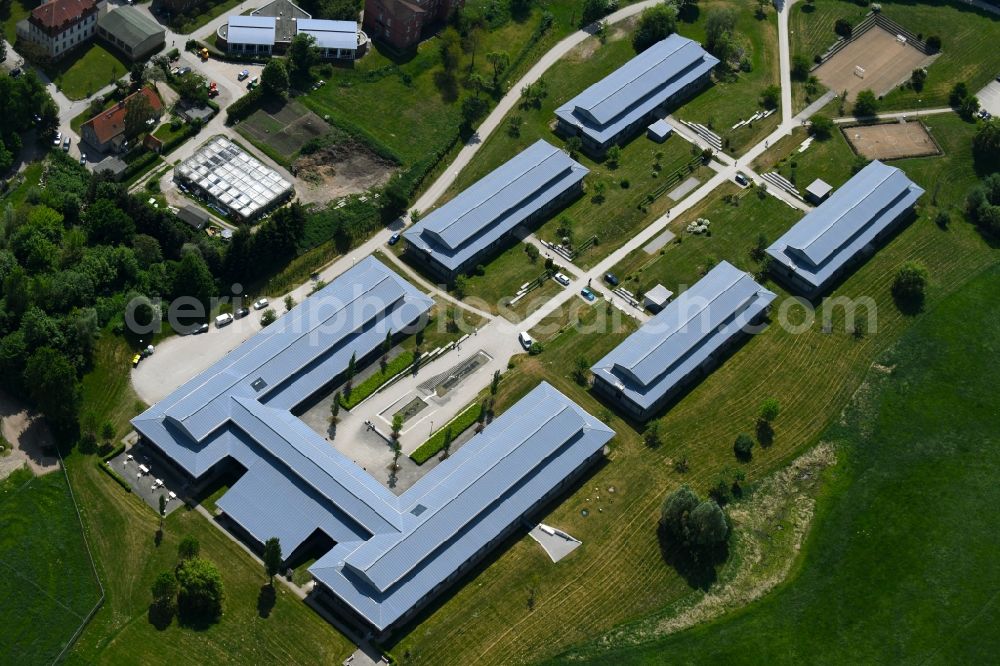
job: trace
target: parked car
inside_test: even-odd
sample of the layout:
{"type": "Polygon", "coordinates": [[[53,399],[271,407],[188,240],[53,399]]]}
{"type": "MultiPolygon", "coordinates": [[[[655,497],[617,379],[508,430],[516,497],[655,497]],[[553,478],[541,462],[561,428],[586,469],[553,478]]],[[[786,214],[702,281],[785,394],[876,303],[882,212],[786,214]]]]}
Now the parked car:
{"type": "Polygon", "coordinates": [[[245,69],[239,73],[238,77],[238,81],[242,81],[246,79],[250,76],[250,74],[249,70],[245,69]]]}
{"type": "Polygon", "coordinates": [[[63,141],[62,147],[64,151],[64,152],[68,152],[70,147],[71,141],[70,137],[66,136],[63,141]]]}
{"type": "Polygon", "coordinates": [[[81,166],[85,166],[87,160],[86,155],[87,154],[81,153],[79,162],[81,166]]]}
{"type": "Polygon", "coordinates": [[[743,173],[737,172],[734,179],[736,183],[744,187],[748,186],[749,182],[747,178],[743,173]]]}
{"type": "Polygon", "coordinates": [[[596,298],[595,294],[591,290],[587,288],[583,288],[580,293],[583,298],[589,302],[593,302],[596,298]]]}
{"type": "Polygon", "coordinates": [[[248,308],[244,307],[236,310],[234,313],[235,319],[240,319],[248,315],[250,311],[248,308]]]}
{"type": "Polygon", "coordinates": [[[270,304],[266,298],[262,298],[255,301],[252,305],[254,310],[261,310],[267,307],[270,304]]]}
{"type": "Polygon", "coordinates": [[[61,143],[62,139],[62,135],[60,131],[56,131],[54,136],[53,145],[58,147],[61,143]]]}
{"type": "Polygon", "coordinates": [[[564,286],[568,286],[570,283],[570,279],[562,273],[556,273],[553,278],[559,283],[564,286]]]}
{"type": "Polygon", "coordinates": [[[192,332],[192,334],[201,334],[205,333],[209,331],[209,326],[207,323],[203,323],[195,328],[192,332]]]}
{"type": "Polygon", "coordinates": [[[136,368],[141,360],[142,356],[139,354],[135,354],[132,359],[132,368],[136,368]]]}
{"type": "Polygon", "coordinates": [[[183,76],[191,72],[192,71],[190,67],[186,66],[179,68],[177,75],[179,76],[183,76]]]}
{"type": "Polygon", "coordinates": [[[180,68],[176,67],[175,67],[170,70],[170,74],[173,76],[177,76],[180,72],[180,68]]]}
{"type": "Polygon", "coordinates": [[[398,233],[393,233],[390,237],[387,244],[391,246],[397,244],[400,239],[400,234],[398,233]]]}
{"type": "Polygon", "coordinates": [[[229,313],[219,314],[215,319],[215,324],[217,328],[221,328],[232,323],[234,319],[233,315],[229,313]]]}
{"type": "Polygon", "coordinates": [[[612,273],[607,273],[604,277],[605,282],[611,286],[615,287],[619,285],[619,279],[612,273]]]}
{"type": "Polygon", "coordinates": [[[521,345],[525,350],[529,350],[534,342],[530,335],[526,332],[521,332],[518,336],[518,340],[521,345]]]}
{"type": "Polygon", "coordinates": [[[248,90],[252,90],[258,85],[259,81],[259,77],[254,77],[248,82],[247,87],[248,90]]]}

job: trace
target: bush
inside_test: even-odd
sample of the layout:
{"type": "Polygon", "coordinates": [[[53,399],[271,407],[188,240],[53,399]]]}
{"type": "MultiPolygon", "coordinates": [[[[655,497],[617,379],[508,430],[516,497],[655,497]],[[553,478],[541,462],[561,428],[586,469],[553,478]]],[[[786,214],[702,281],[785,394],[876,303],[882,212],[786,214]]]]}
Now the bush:
{"type": "Polygon", "coordinates": [[[110,476],[114,481],[128,492],[131,493],[132,489],[128,482],[109,465],[105,462],[98,459],[95,463],[99,469],[100,469],[110,476]]]}
{"type": "Polygon", "coordinates": [[[818,140],[824,140],[831,137],[834,129],[834,122],[827,116],[820,114],[815,114],[810,119],[810,131],[818,140]]]}
{"type": "Polygon", "coordinates": [[[892,294],[897,301],[906,304],[919,304],[923,301],[928,280],[928,270],[921,264],[914,261],[907,261],[897,270],[892,287],[892,294]]]}
{"type": "Polygon", "coordinates": [[[878,101],[873,91],[868,88],[859,92],[854,102],[853,113],[854,117],[868,117],[873,116],[877,113],[878,101]]]}
{"type": "Polygon", "coordinates": [[[268,326],[276,321],[277,317],[276,311],[271,308],[267,308],[263,313],[261,319],[261,325],[264,327],[268,326]]]}
{"type": "Polygon", "coordinates": [[[930,35],[925,42],[928,48],[932,51],[936,52],[941,50],[942,46],[942,41],[940,37],[936,35],[930,35]]]}
{"type": "Polygon", "coordinates": [[[853,28],[850,22],[845,19],[841,18],[836,20],[834,30],[836,34],[846,39],[852,38],[853,28]]]}
{"type": "Polygon", "coordinates": [[[373,394],[386,383],[397,375],[407,370],[414,362],[414,353],[410,351],[404,351],[386,364],[385,368],[372,375],[356,386],[352,387],[348,398],[341,396],[340,401],[341,406],[346,409],[351,409],[373,394]]]}
{"type": "Polygon", "coordinates": [[[973,153],[977,163],[983,166],[986,171],[1000,171],[1000,119],[992,118],[979,126],[973,141],[973,153]]]}
{"type": "Polygon", "coordinates": [[[810,62],[805,56],[799,55],[795,55],[792,60],[791,74],[794,79],[801,81],[806,81],[808,78],[810,70],[810,62]]]}
{"type": "Polygon", "coordinates": [[[418,465],[422,464],[439,452],[444,447],[446,431],[450,430],[454,438],[478,422],[482,409],[482,404],[477,402],[462,412],[433,435],[413,452],[409,457],[418,465]]]}
{"type": "Polygon", "coordinates": [[[764,107],[768,109],[775,109],[779,106],[780,102],[781,91],[779,87],[775,85],[771,85],[764,89],[761,95],[761,102],[764,107]]]}
{"type": "Polygon", "coordinates": [[[208,561],[197,557],[180,562],[175,573],[178,584],[178,611],[181,618],[187,622],[196,624],[213,623],[221,617],[224,594],[222,578],[216,566],[208,561]]]}

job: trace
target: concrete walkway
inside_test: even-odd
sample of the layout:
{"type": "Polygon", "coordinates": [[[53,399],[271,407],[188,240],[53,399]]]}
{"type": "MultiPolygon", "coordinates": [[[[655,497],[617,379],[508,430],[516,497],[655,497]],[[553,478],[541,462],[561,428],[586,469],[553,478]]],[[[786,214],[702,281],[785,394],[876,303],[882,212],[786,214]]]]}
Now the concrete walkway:
{"type": "Polygon", "coordinates": [[[941,107],[937,108],[912,110],[896,112],[876,114],[875,116],[861,117],[848,116],[833,119],[836,124],[847,124],[861,122],[869,122],[882,120],[903,119],[907,119],[924,116],[939,115],[947,113],[954,113],[954,109],[947,107],[941,107]]]}

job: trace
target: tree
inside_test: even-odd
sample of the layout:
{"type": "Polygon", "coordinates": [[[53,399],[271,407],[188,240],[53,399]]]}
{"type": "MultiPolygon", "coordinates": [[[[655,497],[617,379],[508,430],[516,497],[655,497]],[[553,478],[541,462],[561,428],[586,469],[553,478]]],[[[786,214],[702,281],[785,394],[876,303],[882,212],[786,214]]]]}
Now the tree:
{"type": "Polygon", "coordinates": [[[278,59],[270,59],[264,67],[261,74],[261,84],[266,94],[275,96],[284,99],[287,95],[290,85],[289,75],[283,61],[278,59]]]}
{"type": "Polygon", "coordinates": [[[173,278],[173,295],[178,296],[192,296],[201,302],[207,311],[210,299],[216,292],[215,281],[210,270],[200,252],[192,251],[184,254],[175,270],[173,278]]]}
{"type": "Polygon", "coordinates": [[[734,443],[734,451],[736,456],[739,460],[746,461],[750,460],[752,456],[752,449],[754,445],[753,439],[748,434],[739,434],[734,443]]]}
{"type": "Polygon", "coordinates": [[[507,134],[512,138],[516,138],[520,137],[521,128],[523,125],[523,119],[520,115],[514,114],[509,117],[507,123],[507,134]]]}
{"type": "Polygon", "coordinates": [[[146,72],[145,71],[145,62],[137,62],[132,64],[130,71],[130,80],[134,87],[139,87],[144,81],[146,72]]]}
{"type": "Polygon", "coordinates": [[[178,585],[178,610],[181,617],[190,622],[199,623],[208,623],[216,621],[221,616],[224,594],[222,578],[216,566],[207,560],[196,557],[181,562],[175,572],[178,585]]]}
{"type": "Polygon", "coordinates": [[[459,299],[463,299],[467,292],[467,280],[464,276],[460,275],[454,279],[453,289],[456,295],[459,299]]]}
{"type": "Polygon", "coordinates": [[[761,95],[761,102],[766,109],[775,109],[780,105],[781,89],[776,85],[770,85],[764,89],[761,95]]]}
{"type": "Polygon", "coordinates": [[[573,136],[565,141],[566,148],[571,158],[575,159],[582,149],[582,140],[577,136],[573,136]]]}
{"type": "Polygon", "coordinates": [[[200,552],[200,545],[198,540],[192,536],[187,536],[182,539],[178,545],[178,555],[179,559],[184,560],[195,558],[199,556],[200,552]]]}
{"type": "Polygon", "coordinates": [[[493,67],[493,72],[492,85],[495,89],[498,86],[499,78],[502,72],[509,66],[510,60],[509,54],[505,51],[489,52],[486,56],[488,61],[493,67]]]}
{"type": "Polygon", "coordinates": [[[442,459],[446,459],[450,454],[450,447],[453,442],[453,434],[452,429],[450,425],[445,427],[443,435],[443,448],[442,459]]]}
{"type": "Polygon", "coordinates": [[[124,126],[124,131],[126,138],[132,139],[148,129],[147,121],[155,117],[156,113],[145,94],[136,94],[129,98],[125,105],[124,126]]]}
{"type": "Polygon", "coordinates": [[[284,306],[287,313],[289,311],[295,307],[295,301],[294,297],[290,294],[289,294],[284,297],[284,306]]]}
{"type": "Polygon", "coordinates": [[[496,370],[493,375],[491,380],[490,389],[490,395],[496,397],[499,387],[501,378],[501,374],[499,370],[496,370]]]}
{"type": "Polygon", "coordinates": [[[584,4],[579,27],[584,27],[604,17],[609,12],[609,5],[608,0],[584,0],[584,4]]]}
{"type": "Polygon", "coordinates": [[[729,533],[729,526],[725,515],[718,503],[710,499],[698,504],[689,514],[690,537],[693,544],[701,550],[707,550],[712,549],[727,541],[729,533]]]}
{"type": "Polygon", "coordinates": [[[273,588],[273,582],[274,576],[278,574],[283,562],[281,545],[278,537],[271,537],[266,540],[264,545],[263,560],[265,571],[270,584],[273,588]]]}
{"type": "Polygon", "coordinates": [[[394,448],[399,448],[399,439],[403,424],[403,419],[402,414],[398,413],[393,416],[392,423],[392,437],[394,448]]]}
{"type": "Polygon", "coordinates": [[[308,80],[310,69],[319,62],[320,56],[319,50],[315,45],[315,37],[308,34],[301,33],[293,37],[288,48],[289,75],[298,79],[308,80]]]}
{"type": "Polygon", "coordinates": [[[927,270],[921,263],[914,261],[907,261],[897,270],[892,287],[892,293],[897,302],[916,304],[922,303],[924,297],[929,275],[927,270]]]}
{"type": "Polygon", "coordinates": [[[962,101],[958,108],[959,115],[965,120],[970,121],[974,119],[980,108],[980,103],[977,97],[971,94],[962,101]]]}
{"type": "Polygon", "coordinates": [[[977,163],[982,165],[986,169],[992,171],[1000,170],[1000,119],[992,118],[979,126],[973,140],[973,152],[977,163]]]}
{"type": "Polygon", "coordinates": [[[917,68],[912,71],[910,81],[913,88],[918,92],[922,91],[927,77],[927,69],[920,67],[922,68],[917,68]]]}
{"type": "Polygon", "coordinates": [[[186,100],[196,105],[205,106],[209,100],[205,78],[192,72],[174,79],[174,85],[182,99],[186,100]]]}
{"type": "Polygon", "coordinates": [[[621,157],[621,148],[616,144],[609,148],[606,154],[606,160],[609,167],[614,170],[618,168],[621,157]]]}
{"type": "Polygon", "coordinates": [[[660,527],[671,535],[679,538],[682,542],[687,540],[687,526],[689,515],[699,504],[699,498],[688,486],[684,485],[667,496],[661,508],[660,527]]]}
{"type": "Polygon", "coordinates": [[[529,260],[532,264],[536,263],[540,255],[540,252],[536,246],[530,243],[525,243],[524,248],[529,260]]]}
{"type": "Polygon", "coordinates": [[[825,140],[831,137],[834,129],[834,122],[827,116],[820,114],[814,114],[810,119],[810,132],[819,140],[825,140]]]}
{"type": "Polygon", "coordinates": [[[840,18],[835,21],[834,30],[836,34],[846,39],[850,39],[853,33],[853,28],[850,22],[843,18],[840,18]]]}
{"type": "Polygon", "coordinates": [[[172,610],[175,606],[178,589],[178,585],[177,580],[172,572],[166,571],[161,573],[155,578],[151,588],[151,593],[154,607],[165,610],[168,609],[172,610]]]}
{"type": "Polygon", "coordinates": [[[707,14],[705,23],[706,37],[706,49],[724,63],[728,61],[732,55],[733,45],[732,35],[736,24],[736,12],[731,8],[712,8],[707,14]]]}
{"type": "Polygon", "coordinates": [[[869,89],[865,89],[860,91],[857,95],[854,104],[853,111],[853,115],[860,118],[869,117],[876,115],[878,106],[878,101],[873,91],[869,89]]]}
{"type": "Polygon", "coordinates": [[[792,58],[791,74],[792,78],[801,81],[805,81],[808,79],[811,65],[808,59],[802,55],[797,55],[792,58]]]}
{"type": "Polygon", "coordinates": [[[30,397],[57,430],[66,431],[72,429],[76,424],[80,403],[80,393],[75,369],[64,354],[49,347],[41,347],[31,355],[27,362],[24,372],[24,384],[30,397]]]}
{"type": "Polygon", "coordinates": [[[461,111],[464,127],[471,128],[475,122],[484,115],[488,109],[488,102],[478,96],[478,89],[476,96],[468,97],[464,98],[461,105],[461,111]]]}
{"type": "Polygon", "coordinates": [[[755,14],[756,18],[761,19],[766,18],[766,10],[770,0],[756,0],[756,7],[755,14]]]}
{"type": "Polygon", "coordinates": [[[459,56],[461,49],[460,44],[461,38],[457,31],[454,27],[449,27],[440,33],[439,40],[439,55],[445,72],[453,72],[457,68],[459,56]]]}
{"type": "Polygon", "coordinates": [[[967,98],[970,94],[967,85],[964,81],[962,81],[955,84],[949,94],[949,105],[956,108],[960,106],[963,100],[967,98]]]}
{"type": "Polygon", "coordinates": [[[331,405],[331,424],[336,424],[339,420],[339,412],[341,408],[342,395],[340,391],[336,391],[333,397],[333,401],[331,405]]]}
{"type": "Polygon", "coordinates": [[[662,442],[660,428],[660,423],[657,421],[651,421],[646,427],[643,433],[643,440],[646,446],[652,448],[656,448],[661,445],[662,442]]]}
{"type": "Polygon", "coordinates": [[[166,498],[162,493],[159,497],[159,515],[164,516],[166,512],[166,498]]]}
{"type": "Polygon", "coordinates": [[[576,382],[582,386],[586,386],[588,384],[589,376],[588,374],[590,365],[586,358],[582,356],[578,356],[575,361],[573,373],[573,377],[576,382]]]}
{"type": "Polygon", "coordinates": [[[927,47],[932,51],[936,52],[941,50],[942,46],[942,41],[940,37],[936,35],[931,35],[927,38],[926,43],[927,47]]]}
{"type": "Polygon", "coordinates": [[[90,244],[100,244],[119,245],[131,242],[135,234],[135,225],[131,217],[112,201],[104,198],[98,200],[89,206],[83,216],[83,220],[90,244]]]}
{"type": "Polygon", "coordinates": [[[759,410],[758,419],[771,424],[777,417],[780,414],[781,408],[779,401],[774,398],[768,398],[763,401],[759,410]]]}
{"type": "Polygon", "coordinates": [[[663,3],[647,9],[642,12],[632,38],[632,44],[635,51],[639,53],[645,50],[657,42],[661,41],[676,31],[676,23],[678,11],[673,4],[663,3]]]}

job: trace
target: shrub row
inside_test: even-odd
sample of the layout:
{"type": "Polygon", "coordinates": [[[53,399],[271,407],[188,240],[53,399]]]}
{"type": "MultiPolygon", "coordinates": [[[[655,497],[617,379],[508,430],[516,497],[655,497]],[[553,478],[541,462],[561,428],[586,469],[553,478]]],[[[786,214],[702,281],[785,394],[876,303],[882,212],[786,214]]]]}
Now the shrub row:
{"type": "Polygon", "coordinates": [[[410,351],[405,351],[387,363],[385,371],[380,371],[368,378],[352,389],[350,397],[346,398],[342,395],[340,399],[342,408],[351,409],[371,395],[392,378],[408,369],[413,364],[414,354],[410,351]]]}
{"type": "Polygon", "coordinates": [[[410,455],[411,459],[419,465],[422,464],[443,449],[445,441],[445,432],[450,426],[453,438],[457,438],[460,434],[477,422],[483,406],[477,402],[468,408],[434,434],[410,455]]]}
{"type": "Polygon", "coordinates": [[[256,111],[260,104],[263,93],[263,86],[258,86],[246,94],[235,101],[227,107],[227,124],[231,124],[236,121],[244,119],[256,111]]]}
{"type": "Polygon", "coordinates": [[[128,492],[132,493],[132,488],[124,478],[102,460],[95,461],[96,466],[111,477],[114,481],[128,492]]]}
{"type": "Polygon", "coordinates": [[[118,446],[114,447],[111,451],[101,457],[105,462],[119,455],[124,452],[126,448],[126,444],[120,443],[118,446]]]}

